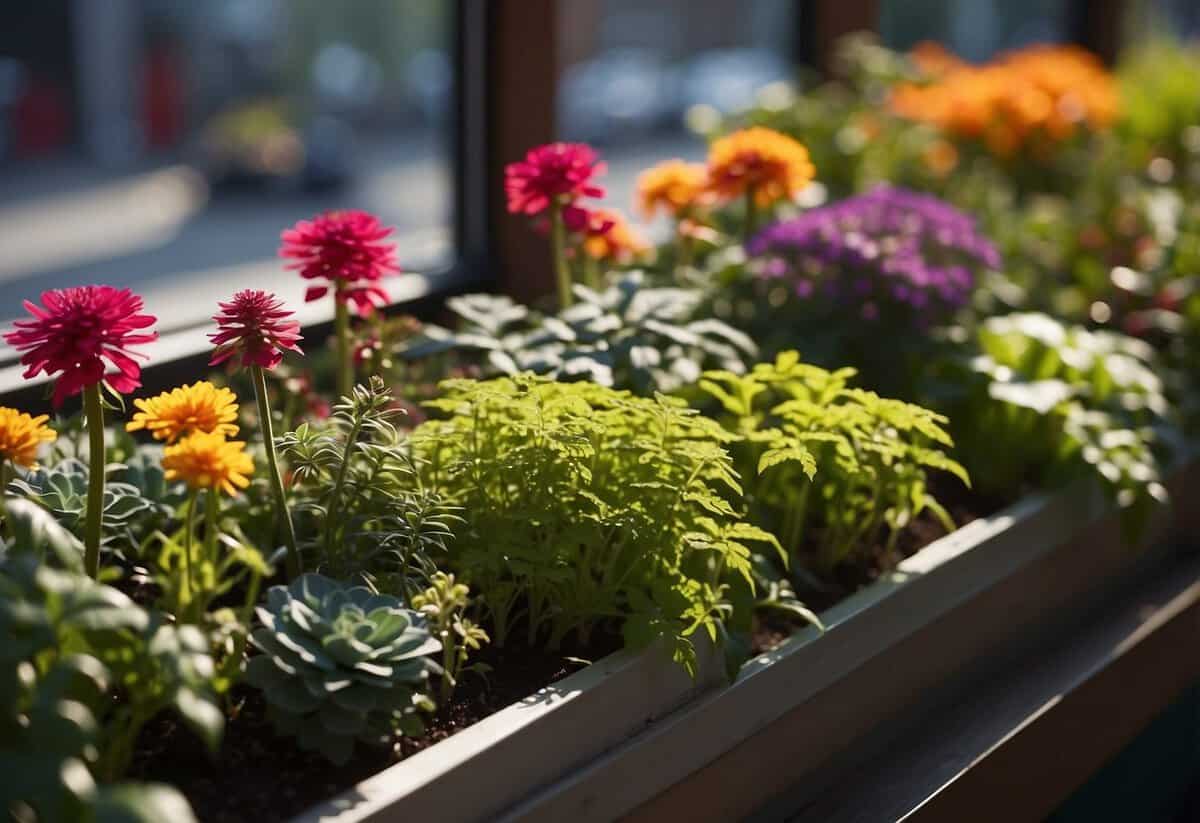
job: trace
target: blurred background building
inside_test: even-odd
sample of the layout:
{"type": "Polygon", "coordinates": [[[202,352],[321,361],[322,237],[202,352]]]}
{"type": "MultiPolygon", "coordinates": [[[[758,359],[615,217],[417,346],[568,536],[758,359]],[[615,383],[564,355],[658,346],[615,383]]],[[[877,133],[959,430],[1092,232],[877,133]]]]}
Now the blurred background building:
{"type": "MultiPolygon", "coordinates": [[[[280,267],[274,259],[279,229],[324,209],[350,206],[374,210],[399,228],[405,268],[436,269],[450,258],[451,199],[452,4],[436,0],[358,0],[348,4],[309,0],[43,0],[6,4],[0,15],[0,247],[0,317],[16,316],[22,300],[45,288],[95,281],[139,286],[150,300],[183,307],[201,282],[207,297],[253,281],[270,286],[280,267]]],[[[179,323],[196,321],[181,308],[179,323]]]]}
{"type": "MultiPolygon", "coordinates": [[[[40,0],[6,3],[0,13],[0,248],[0,322],[20,313],[20,302],[44,289],[92,281],[137,286],[152,303],[173,307],[164,327],[203,322],[197,307],[250,281],[299,300],[298,283],[284,274],[274,254],[280,229],[327,208],[357,207],[375,211],[396,227],[405,269],[438,272],[453,260],[456,1],[448,0],[40,0]]],[[[557,44],[528,43],[529,48],[553,47],[558,54],[558,136],[594,142],[609,161],[608,203],[629,209],[637,170],[665,157],[702,158],[706,148],[685,124],[749,106],[762,89],[783,91],[800,76],[806,4],[796,0],[559,0],[557,44]]],[[[879,36],[890,45],[905,48],[922,39],[939,39],[971,59],[1028,42],[1065,39],[1081,4],[1068,0],[879,0],[879,36]]],[[[1153,0],[1178,32],[1200,28],[1200,6],[1191,0],[1153,0]]]]}

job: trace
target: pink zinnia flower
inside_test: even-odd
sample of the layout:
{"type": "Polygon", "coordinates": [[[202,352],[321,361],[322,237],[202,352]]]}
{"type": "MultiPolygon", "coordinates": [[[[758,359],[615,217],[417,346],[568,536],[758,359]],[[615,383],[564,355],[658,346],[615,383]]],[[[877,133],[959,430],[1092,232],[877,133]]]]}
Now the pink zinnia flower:
{"type": "MultiPolygon", "coordinates": [[[[375,305],[387,304],[387,292],[378,283],[383,277],[401,272],[394,260],[395,243],[383,242],[393,230],[383,225],[377,217],[362,211],[333,211],[317,216],[310,221],[300,221],[294,227],[283,232],[280,256],[294,261],[287,268],[298,270],[305,279],[325,279],[335,286],[335,293],[339,299],[353,305],[360,314],[370,314],[375,305]]],[[[321,298],[329,291],[330,284],[309,287],[305,295],[306,303],[321,298]]]]}
{"type": "Polygon", "coordinates": [[[34,319],[15,322],[15,330],[4,335],[6,342],[22,352],[21,363],[27,366],[23,376],[29,378],[41,372],[51,375],[60,374],[53,393],[53,405],[59,408],[65,399],[103,381],[116,392],[127,393],[140,386],[140,367],[134,358],[143,355],[130,351],[128,347],[150,342],[158,338],[155,332],[134,333],[155,324],[156,317],[139,313],[143,308],[142,298],[125,289],[109,286],[93,285],[42,292],[41,307],[28,300],[23,304],[34,319]],[[110,361],[118,371],[106,375],[104,359],[110,361]]]}
{"type": "Polygon", "coordinates": [[[297,321],[289,320],[293,313],[283,308],[283,302],[273,294],[259,290],[244,290],[235,294],[231,301],[218,304],[221,311],[212,317],[218,323],[218,331],[209,335],[216,347],[209,365],[217,365],[240,353],[242,368],[257,366],[270,370],[279,364],[285,351],[303,353],[297,343],[302,339],[297,321]]]}
{"type": "Polygon", "coordinates": [[[605,172],[605,164],[597,162],[595,151],[587,144],[558,142],[531,149],[523,161],[510,163],[505,169],[505,187],[508,199],[508,212],[535,215],[558,203],[569,205],[581,197],[604,197],[604,189],[592,183],[594,177],[605,172]]]}

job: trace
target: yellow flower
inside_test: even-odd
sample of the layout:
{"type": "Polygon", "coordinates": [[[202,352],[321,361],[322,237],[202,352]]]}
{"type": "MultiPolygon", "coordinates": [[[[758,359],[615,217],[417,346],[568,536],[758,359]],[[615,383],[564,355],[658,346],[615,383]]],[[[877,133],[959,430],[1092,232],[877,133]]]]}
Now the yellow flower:
{"type": "Polygon", "coordinates": [[[767,206],[781,199],[794,197],[812,181],[815,171],[805,146],[788,136],[764,127],[753,127],[734,132],[715,141],[710,148],[708,160],[709,187],[722,200],[732,200],[751,191],[758,206],[767,206]]]}
{"type": "Polygon", "coordinates": [[[34,417],[9,407],[0,407],[0,457],[22,466],[31,467],[36,461],[37,450],[41,443],[54,441],[58,435],[45,425],[48,415],[41,415],[34,417]]]}
{"type": "Polygon", "coordinates": [[[239,429],[235,424],[238,408],[235,395],[227,388],[217,388],[207,380],[176,388],[152,398],[134,400],[135,406],[140,410],[126,426],[126,431],[147,430],[157,439],[173,442],[184,435],[193,432],[216,433],[223,437],[236,435],[239,429]]]}
{"type": "Polygon", "coordinates": [[[165,447],[162,462],[167,480],[182,479],[193,490],[204,488],[217,488],[232,496],[249,485],[248,475],[252,473],[254,468],[252,458],[244,452],[245,443],[240,441],[226,441],[223,435],[216,433],[194,432],[176,443],[165,447]]]}
{"type": "Polygon", "coordinates": [[[707,195],[707,169],[703,164],[686,162],[678,159],[663,162],[643,172],[637,179],[637,197],[639,210],[648,219],[654,217],[660,210],[675,217],[681,217],[695,206],[702,204],[707,195]]]}

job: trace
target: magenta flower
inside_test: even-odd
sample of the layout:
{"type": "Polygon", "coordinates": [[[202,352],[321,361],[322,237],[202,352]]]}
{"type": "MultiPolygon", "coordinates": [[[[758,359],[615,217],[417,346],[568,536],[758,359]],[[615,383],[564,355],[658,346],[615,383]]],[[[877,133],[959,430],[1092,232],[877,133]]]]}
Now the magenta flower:
{"type": "Polygon", "coordinates": [[[298,342],[302,339],[299,322],[290,319],[293,313],[283,308],[283,302],[274,295],[260,290],[244,290],[235,294],[231,301],[218,304],[221,311],[212,318],[218,325],[218,331],[209,335],[211,342],[216,346],[209,365],[218,365],[236,355],[240,355],[240,368],[257,366],[272,370],[282,359],[284,350],[302,354],[298,342]]]}
{"type": "Polygon", "coordinates": [[[329,211],[308,221],[301,221],[281,234],[280,256],[293,261],[287,268],[299,271],[303,279],[325,279],[327,284],[311,286],[306,292],[304,301],[309,302],[322,298],[333,285],[337,299],[354,306],[360,314],[370,314],[376,305],[385,305],[389,297],[379,282],[383,277],[399,273],[400,269],[395,260],[395,243],[384,242],[393,229],[383,225],[377,217],[365,211],[329,211]]]}
{"type": "Polygon", "coordinates": [[[510,163],[505,170],[505,187],[508,200],[507,208],[510,213],[538,214],[556,204],[568,206],[580,197],[604,197],[604,189],[592,183],[593,178],[605,172],[605,165],[598,162],[594,150],[585,144],[560,142],[537,147],[529,151],[523,161],[510,163]]]}
{"type": "Polygon", "coordinates": [[[140,386],[140,367],[134,358],[145,356],[128,348],[157,339],[156,332],[139,332],[157,322],[154,316],[142,314],[143,300],[129,290],[102,284],[42,292],[41,306],[25,300],[24,306],[34,319],[15,321],[15,330],[4,334],[5,341],[23,353],[20,362],[27,367],[23,376],[29,378],[41,372],[59,376],[53,394],[53,406],[60,407],[65,399],[102,382],[118,393],[128,393],[140,386]],[[105,359],[117,370],[105,375],[105,359]]]}

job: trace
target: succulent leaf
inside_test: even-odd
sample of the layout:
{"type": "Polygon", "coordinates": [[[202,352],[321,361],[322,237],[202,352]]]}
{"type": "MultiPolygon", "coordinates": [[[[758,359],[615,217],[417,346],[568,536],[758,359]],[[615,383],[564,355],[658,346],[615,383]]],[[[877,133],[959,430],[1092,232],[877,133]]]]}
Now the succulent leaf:
{"type": "Polygon", "coordinates": [[[245,680],[263,691],[277,730],[296,737],[301,748],[319,752],[334,763],[343,763],[351,757],[356,739],[369,743],[385,742],[395,730],[418,728],[412,713],[428,705],[427,698],[415,699],[426,687],[429,674],[439,669],[424,656],[441,650],[440,643],[429,634],[423,616],[405,608],[401,600],[360,587],[350,587],[318,574],[304,574],[287,586],[274,586],[268,593],[266,607],[259,609],[260,626],[251,634],[251,643],[262,653],[248,661],[245,680]]]}

